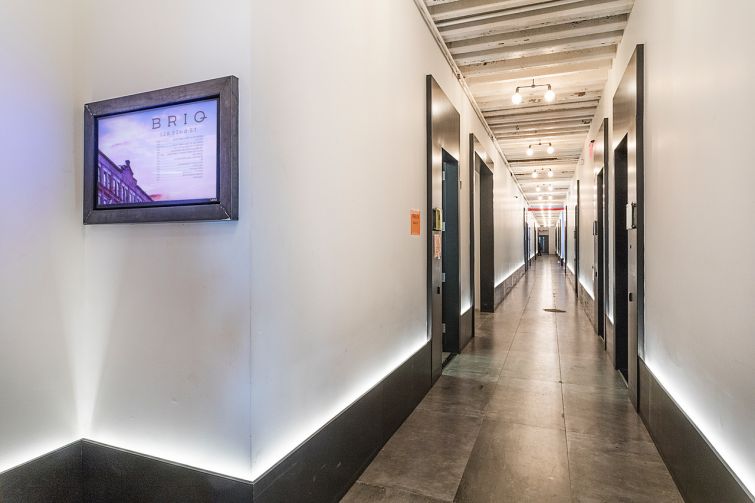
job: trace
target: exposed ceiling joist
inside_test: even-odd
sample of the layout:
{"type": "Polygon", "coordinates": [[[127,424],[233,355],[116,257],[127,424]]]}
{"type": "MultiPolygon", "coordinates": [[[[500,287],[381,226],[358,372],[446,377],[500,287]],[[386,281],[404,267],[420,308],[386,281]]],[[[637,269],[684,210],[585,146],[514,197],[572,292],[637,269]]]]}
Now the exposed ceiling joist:
{"type": "Polygon", "coordinates": [[[555,44],[549,41],[526,44],[504,48],[496,48],[473,52],[459,55],[456,59],[460,66],[483,65],[494,62],[510,60],[516,58],[532,57],[542,54],[544,50],[551,54],[566,53],[616,45],[620,40],[623,32],[619,30],[609,32],[586,35],[564,39],[555,44]]]}
{"type": "Polygon", "coordinates": [[[509,70],[470,76],[467,78],[470,84],[493,83],[513,83],[516,85],[516,81],[524,81],[532,79],[541,80],[545,79],[550,80],[554,77],[564,75],[573,74],[590,70],[609,69],[614,55],[612,54],[600,58],[572,61],[564,63],[556,61],[553,63],[530,67],[517,68],[509,70]]]}
{"type": "Polygon", "coordinates": [[[536,206],[546,203],[563,202],[575,171],[619,43],[623,35],[634,0],[423,0],[427,8],[446,47],[445,53],[459,70],[464,88],[474,96],[475,105],[508,161],[509,166],[527,201],[536,206]],[[555,92],[555,100],[545,100],[545,84],[555,92]],[[520,87],[521,103],[512,103],[512,93],[520,87]],[[547,154],[548,143],[556,149],[552,155],[547,154]],[[534,151],[532,156],[525,155],[530,144],[534,151]],[[533,170],[541,175],[532,179],[533,170]]]}
{"type": "Polygon", "coordinates": [[[460,69],[466,77],[470,78],[500,74],[525,69],[558,67],[568,63],[585,63],[613,58],[616,51],[616,44],[607,46],[578,50],[544,54],[540,55],[514,58],[492,62],[461,66],[460,69]]]}
{"type": "Polygon", "coordinates": [[[582,0],[574,2],[552,4],[548,3],[543,7],[516,12],[488,13],[443,20],[435,22],[444,39],[450,42],[483,36],[512,32],[576,22],[628,13],[631,9],[632,0],[582,0]]]}

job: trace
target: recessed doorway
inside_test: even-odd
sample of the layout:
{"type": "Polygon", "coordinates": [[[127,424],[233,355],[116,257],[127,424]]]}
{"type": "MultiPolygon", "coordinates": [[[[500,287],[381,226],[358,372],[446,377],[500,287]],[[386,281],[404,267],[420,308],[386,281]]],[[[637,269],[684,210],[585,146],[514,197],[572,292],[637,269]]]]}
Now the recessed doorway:
{"type": "Polygon", "coordinates": [[[443,342],[443,362],[447,361],[450,355],[460,352],[460,307],[461,303],[460,272],[459,205],[459,161],[443,150],[442,171],[442,203],[443,213],[442,236],[442,266],[443,342]]]}

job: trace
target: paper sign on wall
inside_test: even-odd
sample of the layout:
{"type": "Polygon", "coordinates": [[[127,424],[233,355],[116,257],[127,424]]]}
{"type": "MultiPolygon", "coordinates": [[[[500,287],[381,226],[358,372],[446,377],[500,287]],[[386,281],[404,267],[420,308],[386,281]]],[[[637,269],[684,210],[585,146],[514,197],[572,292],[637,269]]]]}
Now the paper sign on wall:
{"type": "Polygon", "coordinates": [[[433,238],[433,257],[436,259],[441,259],[442,242],[440,233],[434,233],[433,238]]]}
{"type": "Polygon", "coordinates": [[[410,235],[415,236],[419,236],[421,233],[421,214],[420,210],[416,209],[412,209],[410,212],[410,235]]]}

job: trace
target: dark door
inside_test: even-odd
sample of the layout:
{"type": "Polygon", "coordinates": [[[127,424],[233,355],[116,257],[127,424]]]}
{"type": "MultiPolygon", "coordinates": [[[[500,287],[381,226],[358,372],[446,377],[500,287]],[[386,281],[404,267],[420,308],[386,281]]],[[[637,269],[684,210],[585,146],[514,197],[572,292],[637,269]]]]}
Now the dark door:
{"type": "Polygon", "coordinates": [[[480,163],[480,192],[479,196],[480,244],[479,256],[480,260],[480,284],[481,310],[485,312],[493,312],[495,308],[494,250],[494,212],[493,199],[494,177],[491,171],[484,163],[480,163]]]}
{"type": "Polygon", "coordinates": [[[459,218],[459,170],[458,161],[448,155],[444,155],[443,164],[443,180],[442,187],[443,209],[442,253],[443,297],[443,352],[450,353],[459,353],[460,285],[460,267],[459,218]]]}
{"type": "Polygon", "coordinates": [[[526,208],[523,208],[523,241],[523,257],[524,261],[525,271],[529,269],[528,258],[528,228],[526,220],[526,208]]]}
{"type": "Polygon", "coordinates": [[[605,338],[604,321],[605,303],[604,305],[605,292],[604,277],[605,273],[604,254],[604,196],[603,198],[604,171],[601,169],[596,178],[596,216],[594,238],[594,263],[595,265],[593,290],[596,296],[595,301],[596,308],[595,313],[596,317],[598,334],[601,338],[605,338]]]}
{"type": "Polygon", "coordinates": [[[629,357],[628,318],[628,245],[627,241],[628,236],[626,221],[627,187],[627,137],[625,136],[614,151],[614,240],[614,283],[615,287],[614,304],[615,344],[615,368],[620,371],[628,382],[629,357]]]}
{"type": "Polygon", "coordinates": [[[574,291],[579,292],[579,202],[579,180],[577,180],[577,205],[574,209],[574,291]]]}
{"type": "Polygon", "coordinates": [[[627,307],[628,353],[628,366],[627,379],[631,397],[636,408],[639,384],[638,367],[638,244],[638,227],[637,174],[636,162],[628,155],[627,160],[627,200],[625,209],[626,217],[627,249],[627,295],[626,299],[627,307]]]}

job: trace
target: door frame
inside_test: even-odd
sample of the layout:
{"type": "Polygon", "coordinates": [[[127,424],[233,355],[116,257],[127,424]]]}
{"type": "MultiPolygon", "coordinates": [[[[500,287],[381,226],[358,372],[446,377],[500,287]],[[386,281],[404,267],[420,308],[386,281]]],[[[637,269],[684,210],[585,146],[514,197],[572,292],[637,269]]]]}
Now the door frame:
{"type": "Polygon", "coordinates": [[[575,243],[574,258],[575,262],[574,273],[574,287],[577,294],[579,293],[579,270],[580,240],[579,230],[580,222],[580,180],[576,180],[576,200],[574,220],[574,239],[575,243]]]}
{"type": "Polygon", "coordinates": [[[493,165],[488,154],[474,134],[469,133],[469,168],[470,224],[470,293],[472,301],[472,338],[475,333],[475,311],[478,307],[482,312],[494,312],[495,306],[494,247],[494,211],[493,207],[494,177],[493,165]],[[476,272],[477,263],[476,259],[475,232],[479,232],[480,251],[480,276],[479,280],[480,294],[480,305],[477,306],[476,291],[478,279],[476,272]],[[479,206],[480,229],[476,229],[475,222],[475,204],[479,206]],[[480,176],[480,193],[475,193],[475,172],[480,176]],[[490,204],[483,213],[483,202],[490,204]],[[487,193],[483,199],[483,192],[487,193]]]}
{"type": "Polygon", "coordinates": [[[442,352],[442,259],[435,256],[434,249],[436,237],[442,241],[441,231],[433,230],[433,208],[442,209],[442,167],[443,151],[458,161],[460,157],[460,115],[446,94],[431,74],[426,76],[426,146],[427,180],[426,238],[427,282],[427,337],[430,347],[430,368],[431,384],[441,376],[443,363],[442,352]]]}
{"type": "MultiPolygon", "coordinates": [[[[645,221],[644,194],[644,45],[638,43],[629,61],[613,97],[613,124],[614,154],[623,144],[626,149],[626,184],[622,191],[623,200],[614,199],[614,210],[616,214],[634,214],[635,227],[629,229],[625,226],[613,228],[615,236],[625,235],[624,252],[627,257],[627,269],[623,278],[626,283],[626,292],[622,298],[617,288],[615,295],[615,304],[624,306],[627,313],[626,323],[628,364],[627,377],[630,398],[635,408],[639,409],[640,397],[640,359],[644,358],[644,313],[645,309],[644,280],[644,229],[645,221]],[[636,211],[629,211],[626,204],[636,203],[636,211]]],[[[615,169],[614,178],[621,176],[620,169],[615,169]]],[[[616,271],[615,281],[619,279],[619,271],[616,271]]],[[[615,325],[615,330],[619,331],[618,320],[615,325]]],[[[614,166],[618,164],[614,157],[614,166]]]]}
{"type": "Polygon", "coordinates": [[[602,166],[596,177],[596,207],[597,232],[596,239],[598,243],[595,256],[597,261],[596,280],[596,323],[599,337],[603,338],[604,350],[607,346],[606,335],[606,322],[607,308],[609,304],[609,285],[608,276],[609,248],[608,244],[609,234],[609,174],[608,170],[610,160],[609,151],[609,123],[608,118],[604,118],[598,132],[598,154],[602,156],[602,166]],[[598,181],[603,182],[598,185],[598,181]]]}

